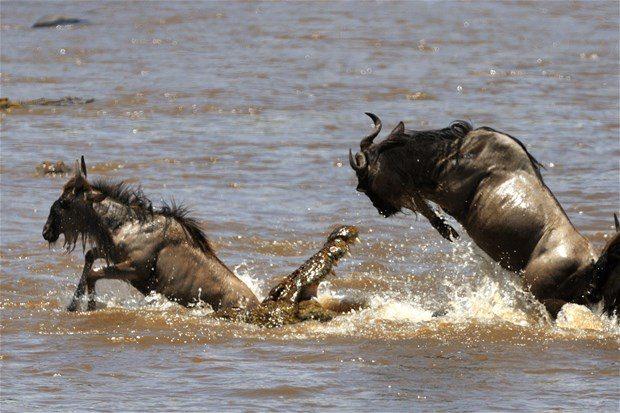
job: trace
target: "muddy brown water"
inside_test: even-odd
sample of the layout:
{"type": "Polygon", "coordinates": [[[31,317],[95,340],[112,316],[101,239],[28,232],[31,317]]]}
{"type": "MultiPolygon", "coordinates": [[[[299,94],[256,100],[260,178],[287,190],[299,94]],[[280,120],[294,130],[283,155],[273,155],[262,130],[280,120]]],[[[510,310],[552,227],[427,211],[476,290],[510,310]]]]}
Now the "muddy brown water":
{"type": "Polygon", "coordinates": [[[619,406],[619,324],[596,309],[570,305],[553,323],[520,287],[518,277],[501,271],[464,237],[454,245],[443,241],[423,220],[406,214],[387,220],[379,216],[366,198],[354,192],[355,178],[346,155],[372,127],[362,112],[371,111],[381,116],[388,129],[402,119],[410,128],[440,128],[459,117],[519,136],[546,168],[543,176],[577,227],[600,248],[612,229],[612,213],[619,210],[619,7],[617,2],[553,3],[256,3],[252,2],[66,3],[1,2],[1,94],[15,99],[58,98],[67,95],[96,98],[92,105],[69,107],[32,107],[1,116],[1,335],[1,411],[283,410],[287,411],[522,410],[615,411],[619,406]],[[207,309],[183,309],[157,296],[142,298],[122,283],[100,283],[100,311],[69,314],[65,310],[83,261],[80,250],[64,256],[60,247],[49,249],[40,234],[49,209],[66,178],[37,176],[35,166],[45,160],[70,162],[83,153],[94,175],[140,182],[153,201],[174,196],[191,206],[217,247],[220,257],[260,295],[314,252],[334,224],[355,224],[361,228],[363,241],[321,290],[321,300],[342,297],[368,301],[370,307],[323,324],[311,322],[273,329],[210,320],[207,309]],[[45,14],[63,14],[90,20],[90,25],[34,30],[28,27],[45,14]],[[432,319],[431,312],[441,307],[448,315],[432,319]]]}

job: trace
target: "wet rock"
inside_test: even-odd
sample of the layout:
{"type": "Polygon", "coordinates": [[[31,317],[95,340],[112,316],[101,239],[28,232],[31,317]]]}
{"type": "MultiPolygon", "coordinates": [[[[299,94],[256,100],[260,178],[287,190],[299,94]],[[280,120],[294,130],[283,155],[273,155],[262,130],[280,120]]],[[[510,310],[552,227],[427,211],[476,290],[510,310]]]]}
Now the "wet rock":
{"type": "Polygon", "coordinates": [[[14,108],[19,108],[23,106],[18,102],[14,102],[5,97],[1,98],[0,99],[0,111],[7,111],[14,108]]]}
{"type": "Polygon", "coordinates": [[[87,24],[89,22],[87,20],[71,17],[60,15],[46,15],[41,18],[33,24],[32,28],[45,28],[61,26],[66,25],[83,24],[87,24]]]}
{"type": "Polygon", "coordinates": [[[28,105],[49,106],[58,106],[81,105],[86,104],[94,102],[94,98],[85,98],[68,96],[57,99],[53,99],[41,98],[20,102],[20,104],[24,106],[28,105]]]}
{"type": "Polygon", "coordinates": [[[82,105],[94,102],[94,98],[85,98],[68,96],[57,99],[39,98],[30,100],[20,101],[13,101],[6,97],[0,98],[0,111],[9,111],[16,108],[21,108],[29,106],[59,106],[82,105]]]}
{"type": "Polygon", "coordinates": [[[72,168],[64,163],[63,161],[58,161],[54,163],[49,161],[45,161],[36,166],[36,172],[41,175],[45,175],[66,174],[72,172],[72,168]]]}

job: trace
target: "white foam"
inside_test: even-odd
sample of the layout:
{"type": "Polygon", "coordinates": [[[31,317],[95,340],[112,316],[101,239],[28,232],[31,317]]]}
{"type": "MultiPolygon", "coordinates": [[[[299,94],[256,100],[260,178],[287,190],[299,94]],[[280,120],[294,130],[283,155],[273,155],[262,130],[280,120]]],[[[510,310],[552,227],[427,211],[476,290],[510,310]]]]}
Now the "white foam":
{"type": "Polygon", "coordinates": [[[257,278],[252,274],[251,269],[245,261],[240,264],[234,267],[233,270],[234,274],[245,283],[259,300],[259,301],[263,299],[265,295],[265,281],[257,278]]]}
{"type": "MultiPolygon", "coordinates": [[[[320,284],[318,300],[348,300],[367,303],[367,308],[341,315],[327,323],[307,323],[306,333],[345,335],[364,335],[365,328],[376,328],[388,337],[403,331],[415,331],[423,326],[439,329],[441,324],[466,324],[472,321],[487,324],[509,323],[520,327],[542,327],[563,335],[578,336],[595,332],[620,336],[620,328],[616,317],[603,316],[601,306],[592,309],[576,304],[566,304],[553,323],[543,306],[530,293],[523,290],[519,277],[502,269],[483,254],[470,242],[458,242],[444,260],[438,264],[436,276],[443,280],[437,292],[415,294],[410,291],[425,291],[424,286],[419,285],[416,277],[403,277],[403,282],[394,289],[369,296],[363,291],[334,290],[329,280],[320,284]],[[435,310],[443,310],[447,313],[439,317],[432,317],[435,310]]],[[[143,308],[153,311],[169,311],[178,306],[159,294],[151,294],[143,298],[128,297],[126,293],[120,294],[117,288],[97,298],[108,307],[143,308]]],[[[269,288],[264,280],[257,278],[248,264],[244,262],[234,268],[234,272],[260,300],[269,288]]],[[[195,317],[208,316],[212,311],[209,306],[198,306],[189,310],[186,316],[195,317]]],[[[382,278],[382,274],[367,274],[378,279],[382,278]]]]}
{"type": "Polygon", "coordinates": [[[620,327],[616,316],[607,316],[602,313],[602,306],[599,305],[592,309],[582,305],[572,303],[568,303],[563,306],[556,319],[556,327],[565,330],[574,330],[603,332],[620,335],[620,327]]]}

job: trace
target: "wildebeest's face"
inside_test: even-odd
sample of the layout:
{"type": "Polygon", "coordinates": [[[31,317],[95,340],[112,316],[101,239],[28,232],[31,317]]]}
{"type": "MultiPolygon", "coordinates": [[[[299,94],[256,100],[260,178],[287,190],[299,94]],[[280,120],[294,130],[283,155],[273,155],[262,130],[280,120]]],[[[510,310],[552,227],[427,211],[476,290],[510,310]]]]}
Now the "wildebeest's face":
{"type": "Polygon", "coordinates": [[[56,242],[62,233],[65,238],[65,245],[70,247],[75,244],[80,233],[83,233],[88,223],[89,209],[92,209],[93,202],[99,202],[104,198],[101,193],[92,189],[86,178],[86,168],[83,156],[81,165],[76,162],[76,172],[74,176],[70,178],[63,188],[62,194],[51,206],[49,215],[43,229],[42,235],[44,239],[50,243],[56,242]]]}
{"type": "MultiPolygon", "coordinates": [[[[360,147],[361,151],[353,155],[350,150],[349,157],[350,165],[355,170],[358,180],[357,191],[365,193],[379,213],[385,217],[391,216],[400,211],[402,202],[404,188],[398,176],[383,153],[393,143],[384,141],[379,145],[372,145],[372,140],[379,134],[382,125],[380,119],[372,113],[366,113],[375,123],[375,130],[361,141],[360,147]]],[[[398,133],[400,128],[405,129],[401,122],[391,134],[398,133]]]]}

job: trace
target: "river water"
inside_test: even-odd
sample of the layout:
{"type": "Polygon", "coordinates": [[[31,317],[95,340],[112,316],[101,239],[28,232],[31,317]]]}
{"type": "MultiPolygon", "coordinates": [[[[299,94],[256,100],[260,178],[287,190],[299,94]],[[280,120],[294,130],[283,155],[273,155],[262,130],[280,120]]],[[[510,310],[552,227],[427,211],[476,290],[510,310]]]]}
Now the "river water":
{"type": "Polygon", "coordinates": [[[16,100],[70,95],[96,99],[86,106],[20,108],[1,116],[1,334],[1,411],[283,410],[287,411],[522,410],[615,411],[620,404],[620,330],[615,319],[601,316],[598,308],[567,306],[554,323],[520,286],[518,277],[500,270],[464,236],[454,245],[443,240],[424,219],[402,214],[387,220],[378,215],[366,197],[357,193],[346,155],[372,127],[363,111],[378,113],[389,131],[401,119],[412,129],[444,127],[457,118],[500,129],[520,138],[546,168],[543,176],[578,229],[600,249],[613,228],[612,212],[619,210],[619,6],[617,2],[476,3],[368,2],[298,3],[213,2],[117,3],[1,2],[1,94],[16,100]],[[189,205],[204,225],[221,258],[260,295],[322,245],[325,236],[337,223],[359,225],[363,241],[321,289],[320,299],[347,298],[367,301],[369,307],[323,324],[312,322],[274,329],[210,320],[207,309],[185,309],[154,296],[143,298],[122,283],[109,281],[98,284],[101,310],[68,314],[65,310],[83,262],[81,250],[66,256],[58,245],[50,250],[40,235],[49,209],[67,178],[40,176],[34,169],[43,160],[70,162],[84,154],[92,175],[139,182],[153,201],[172,197],[189,205]],[[88,19],[89,25],[33,30],[29,25],[50,12],[88,19]],[[449,310],[444,317],[430,317],[438,307],[449,310]]]}

